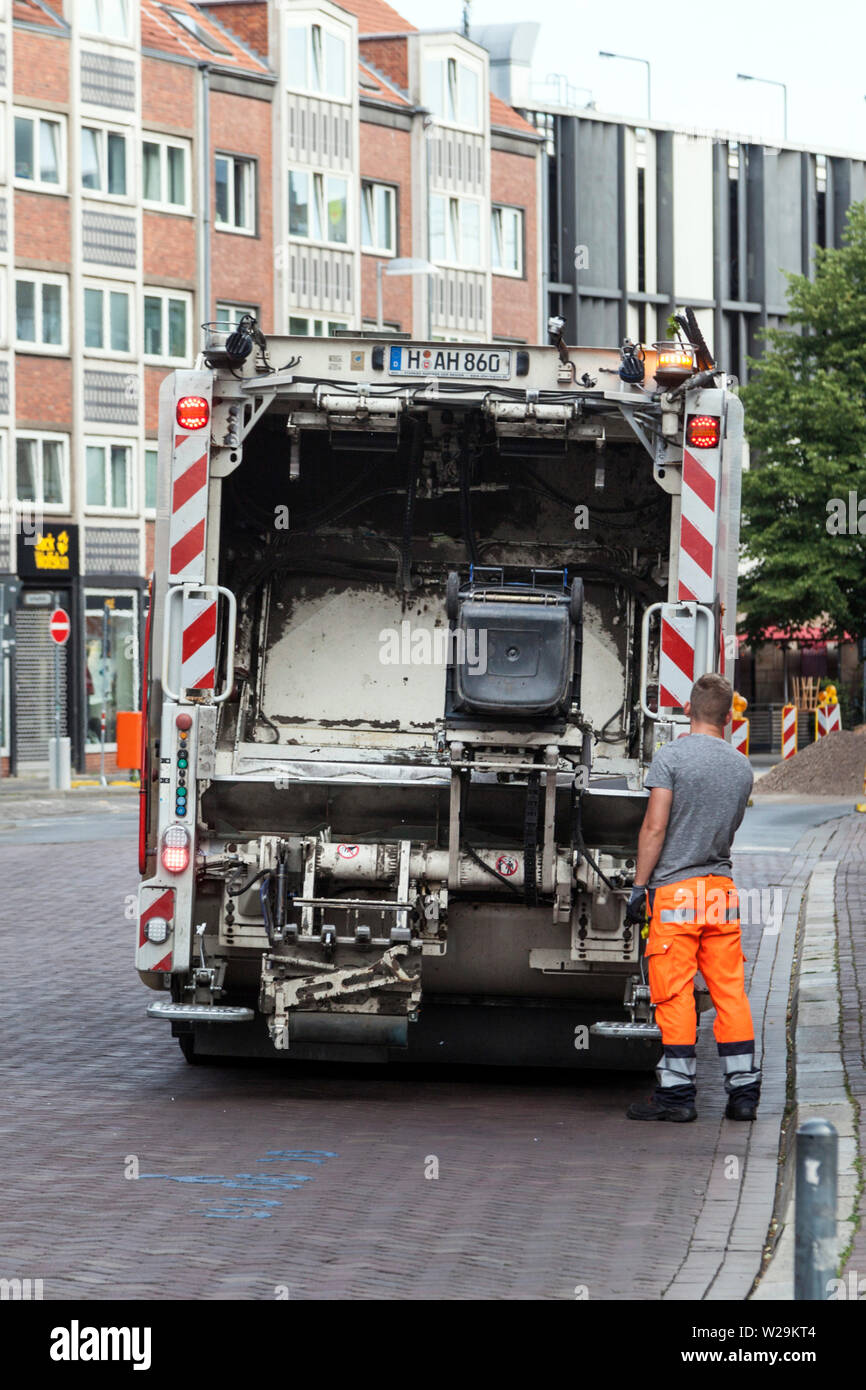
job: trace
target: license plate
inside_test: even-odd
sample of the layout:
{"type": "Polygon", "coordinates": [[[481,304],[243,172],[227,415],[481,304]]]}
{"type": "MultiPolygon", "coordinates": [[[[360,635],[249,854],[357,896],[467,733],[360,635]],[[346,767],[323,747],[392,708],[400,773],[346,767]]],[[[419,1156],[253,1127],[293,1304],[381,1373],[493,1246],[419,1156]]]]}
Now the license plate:
{"type": "Polygon", "coordinates": [[[389,348],[389,375],[404,377],[468,379],[509,379],[511,375],[511,351],[460,348],[445,345],[441,347],[421,348],[394,345],[389,348]]]}

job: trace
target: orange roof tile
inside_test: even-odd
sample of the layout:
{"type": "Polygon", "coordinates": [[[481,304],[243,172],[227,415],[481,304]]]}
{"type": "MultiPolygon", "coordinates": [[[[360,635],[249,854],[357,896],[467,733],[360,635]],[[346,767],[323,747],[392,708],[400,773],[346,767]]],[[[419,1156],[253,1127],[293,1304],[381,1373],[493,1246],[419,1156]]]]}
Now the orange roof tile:
{"type": "Polygon", "coordinates": [[[61,17],[51,11],[51,6],[46,3],[41,5],[37,0],[14,0],[12,8],[12,15],[13,21],[31,23],[66,32],[68,27],[63,21],[61,17]]]}
{"type": "Polygon", "coordinates": [[[417,32],[416,27],[403,18],[386,0],[336,0],[340,7],[355,15],[358,20],[358,31],[360,35],[391,33],[417,32]]]}
{"type": "Polygon", "coordinates": [[[178,54],[216,65],[262,73],[270,72],[266,63],[256,57],[226,28],[215,22],[213,18],[189,0],[165,0],[170,8],[187,14],[227,52],[216,51],[197,38],[167,12],[165,5],[154,0],[141,0],[141,41],[142,47],[178,54]]]}
{"type": "Polygon", "coordinates": [[[411,103],[406,95],[367,62],[359,62],[360,96],[362,100],[366,97],[376,100],[383,100],[401,106],[410,106],[411,103]]]}
{"type": "Polygon", "coordinates": [[[492,92],[490,98],[490,113],[491,125],[498,128],[506,128],[531,134],[538,135],[536,129],[528,122],[513,108],[492,92]]]}

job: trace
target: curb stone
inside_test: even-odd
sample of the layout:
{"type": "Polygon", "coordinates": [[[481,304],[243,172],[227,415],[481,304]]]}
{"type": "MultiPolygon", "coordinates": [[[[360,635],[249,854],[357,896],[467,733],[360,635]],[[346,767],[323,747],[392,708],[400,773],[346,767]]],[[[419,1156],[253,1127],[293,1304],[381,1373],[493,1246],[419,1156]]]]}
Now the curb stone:
{"type": "Polygon", "coordinates": [[[771,1258],[762,1273],[751,1299],[794,1301],[794,1213],[795,1137],[798,1127],[809,1118],[830,1120],[839,1134],[836,1257],[838,1261],[848,1240],[858,1192],[856,1115],[846,1089],[846,1075],[839,1045],[841,1015],[835,910],[835,881],[839,860],[828,860],[813,869],[808,888],[791,1010],[793,1050],[793,1110],[787,1121],[785,1152],[777,1211],[778,1234],[771,1258]]]}

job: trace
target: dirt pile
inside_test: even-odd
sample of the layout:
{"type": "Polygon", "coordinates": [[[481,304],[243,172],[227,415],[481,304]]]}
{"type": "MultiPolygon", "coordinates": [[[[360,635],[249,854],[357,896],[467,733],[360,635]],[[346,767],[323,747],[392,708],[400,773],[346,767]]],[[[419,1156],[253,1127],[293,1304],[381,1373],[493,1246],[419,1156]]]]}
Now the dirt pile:
{"type": "Polygon", "coordinates": [[[866,729],[861,731],[843,730],[837,731],[805,747],[792,758],[781,762],[755,782],[754,795],[776,794],[860,796],[863,790],[864,770],[866,766],[866,729]]]}

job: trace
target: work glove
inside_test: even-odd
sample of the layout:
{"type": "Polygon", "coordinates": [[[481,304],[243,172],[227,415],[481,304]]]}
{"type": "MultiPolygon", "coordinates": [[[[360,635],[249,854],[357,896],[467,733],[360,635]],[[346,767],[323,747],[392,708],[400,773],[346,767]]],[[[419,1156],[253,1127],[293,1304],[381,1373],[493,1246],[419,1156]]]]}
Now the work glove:
{"type": "Polygon", "coordinates": [[[634,885],[626,908],[625,919],[630,924],[643,926],[645,920],[647,891],[645,886],[634,885]]]}

